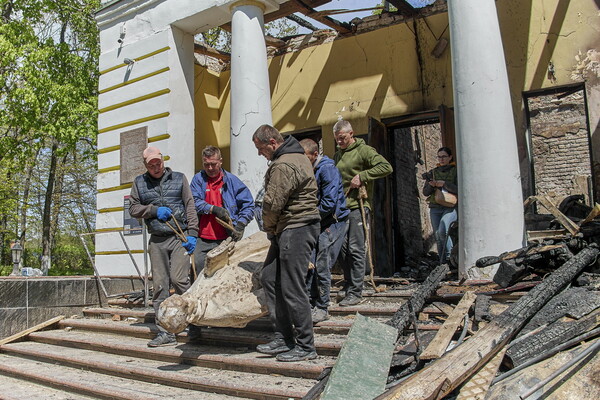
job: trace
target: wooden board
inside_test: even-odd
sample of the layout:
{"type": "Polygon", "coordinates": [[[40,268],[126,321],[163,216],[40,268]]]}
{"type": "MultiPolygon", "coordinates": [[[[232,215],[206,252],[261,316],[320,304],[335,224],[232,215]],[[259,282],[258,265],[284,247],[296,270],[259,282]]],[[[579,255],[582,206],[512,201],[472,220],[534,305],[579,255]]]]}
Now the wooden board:
{"type": "Polygon", "coordinates": [[[350,331],[347,339],[344,343],[321,398],[323,400],[371,399],[384,392],[398,331],[393,327],[379,322],[373,319],[357,314],[355,321],[350,331]]]}
{"type": "Polygon", "coordinates": [[[464,319],[464,315],[468,312],[471,306],[474,302],[476,298],[475,292],[471,291],[466,293],[439,330],[431,343],[427,347],[420,356],[420,359],[425,360],[429,360],[438,358],[442,356],[446,350],[456,331],[460,326],[464,319]]]}
{"type": "Polygon", "coordinates": [[[507,348],[505,347],[490,361],[485,365],[463,385],[456,400],[484,400],[491,384],[504,357],[507,348]]]}
{"type": "Polygon", "coordinates": [[[43,329],[56,323],[65,318],[65,316],[61,315],[27,329],[16,334],[0,340],[0,346],[20,339],[36,331],[43,329]]]}

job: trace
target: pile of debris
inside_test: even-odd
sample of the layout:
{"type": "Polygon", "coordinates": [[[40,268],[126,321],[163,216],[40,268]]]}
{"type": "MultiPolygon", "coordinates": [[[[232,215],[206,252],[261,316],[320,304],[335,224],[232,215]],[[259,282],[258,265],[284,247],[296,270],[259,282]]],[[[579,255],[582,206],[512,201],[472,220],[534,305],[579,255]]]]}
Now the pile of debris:
{"type": "Polygon", "coordinates": [[[439,286],[449,273],[448,265],[439,265],[386,324],[394,329],[390,332],[375,326],[380,322],[371,321],[360,327],[353,327],[335,365],[307,395],[305,399],[334,399],[359,394],[361,398],[391,399],[451,399],[600,398],[600,355],[596,354],[600,346],[600,250],[598,246],[600,242],[600,206],[583,208],[578,201],[565,202],[556,208],[547,197],[539,196],[526,200],[526,207],[537,201],[552,214],[545,229],[528,231],[529,246],[496,256],[480,258],[477,263],[478,268],[500,263],[493,285],[456,285],[461,301],[454,307],[434,300],[441,295],[439,286]],[[358,343],[371,334],[370,340],[387,336],[393,345],[389,355],[391,367],[383,374],[375,368],[364,368],[359,375],[353,375],[343,362],[368,364],[368,358],[378,357],[379,363],[387,362],[386,355],[376,352],[367,344],[362,352],[352,342],[358,343]],[[417,319],[422,324],[421,312],[428,302],[434,306],[450,308],[446,312],[447,317],[437,331],[418,330],[417,319]],[[491,288],[529,288],[514,303],[499,303],[487,294],[491,288]],[[344,352],[353,354],[345,358],[344,352]]]}

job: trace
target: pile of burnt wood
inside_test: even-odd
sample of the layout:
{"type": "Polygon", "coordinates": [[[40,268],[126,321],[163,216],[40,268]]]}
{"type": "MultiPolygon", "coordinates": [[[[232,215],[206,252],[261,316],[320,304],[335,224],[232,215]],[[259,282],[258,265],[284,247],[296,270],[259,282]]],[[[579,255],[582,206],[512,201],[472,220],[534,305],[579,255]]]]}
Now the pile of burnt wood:
{"type": "MultiPolygon", "coordinates": [[[[600,281],[599,243],[600,239],[600,204],[593,208],[582,205],[581,199],[569,199],[557,207],[544,195],[527,199],[525,206],[540,205],[551,214],[529,216],[538,226],[528,230],[528,246],[499,255],[481,258],[477,263],[478,268],[498,264],[499,268],[493,283],[479,284],[444,282],[450,274],[448,265],[437,266],[387,323],[398,330],[398,341],[393,355],[386,388],[376,399],[523,399],[527,398],[586,399],[600,398],[600,281]],[[428,323],[439,323],[435,329],[425,329],[428,323]],[[454,293],[443,292],[449,286],[454,286],[454,293]]],[[[307,394],[306,399],[317,399],[326,377],[307,394]]]]}
{"type": "Polygon", "coordinates": [[[482,291],[475,286],[461,286],[464,291],[457,305],[449,309],[442,325],[437,331],[418,330],[418,315],[427,303],[444,309],[444,304],[435,301],[440,295],[440,285],[448,271],[445,265],[437,267],[411,298],[388,323],[399,330],[399,344],[393,357],[386,389],[377,399],[521,399],[528,398],[585,399],[600,398],[600,353],[600,264],[599,258],[600,226],[600,204],[593,208],[583,206],[578,199],[568,199],[556,208],[546,196],[527,199],[526,206],[536,202],[550,212],[550,216],[536,217],[538,223],[543,220],[548,224],[542,229],[528,231],[529,246],[496,256],[480,258],[477,263],[478,268],[500,263],[494,279],[496,291],[487,286],[482,291]],[[516,287],[522,292],[510,302],[496,300],[493,294],[511,290],[516,287]]]}

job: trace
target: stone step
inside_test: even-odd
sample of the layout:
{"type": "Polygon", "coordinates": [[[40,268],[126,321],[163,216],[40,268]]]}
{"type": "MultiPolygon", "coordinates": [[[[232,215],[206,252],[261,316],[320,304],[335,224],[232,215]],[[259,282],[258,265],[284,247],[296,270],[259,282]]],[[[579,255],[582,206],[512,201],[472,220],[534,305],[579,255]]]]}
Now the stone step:
{"type": "MultiPolygon", "coordinates": [[[[219,400],[232,399],[229,396],[172,387],[159,384],[128,379],[56,364],[37,361],[5,354],[0,354],[0,374],[16,377],[32,382],[49,386],[63,391],[86,395],[94,398],[124,400],[148,400],[182,398],[204,400],[219,400]]],[[[31,397],[16,397],[27,400],[31,397]]],[[[49,392],[45,399],[51,398],[49,392]]],[[[6,394],[6,387],[2,392],[6,394]]]]}
{"type": "Polygon", "coordinates": [[[118,334],[104,333],[74,329],[64,329],[34,332],[28,335],[29,340],[58,346],[71,347],[137,358],[156,360],[178,364],[192,365],[219,370],[246,372],[261,374],[276,374],[284,376],[311,379],[316,379],[325,367],[332,366],[335,360],[332,356],[320,356],[315,360],[293,363],[277,362],[274,357],[255,352],[253,346],[242,345],[235,347],[208,346],[185,343],[179,343],[175,346],[152,348],[147,347],[147,338],[130,337],[118,334]]]}
{"type": "Polygon", "coordinates": [[[92,400],[98,398],[68,392],[58,389],[53,388],[25,380],[3,375],[0,372],[0,387],[3,388],[1,398],[4,400],[21,400],[25,399],[32,400],[45,400],[49,399],[56,400],[92,400]]]}
{"type": "Polygon", "coordinates": [[[133,358],[128,356],[102,353],[88,350],[28,341],[8,344],[2,347],[2,353],[17,357],[22,357],[52,364],[82,369],[112,376],[196,391],[228,395],[237,397],[274,400],[303,397],[316,381],[312,380],[234,371],[219,370],[163,361],[133,358]]]}
{"type": "MultiPolygon", "coordinates": [[[[75,329],[88,331],[112,333],[139,338],[150,339],[155,336],[158,331],[154,323],[141,323],[126,321],[116,321],[105,319],[66,319],[59,322],[58,327],[65,329],[75,329]]],[[[259,344],[269,342],[272,338],[272,333],[268,331],[256,331],[251,329],[202,327],[200,340],[194,342],[194,345],[234,347],[245,346],[250,349],[254,349],[259,344]]],[[[334,356],[338,354],[342,344],[345,339],[345,335],[335,334],[329,334],[325,336],[316,335],[315,343],[318,354],[334,356]]],[[[178,341],[182,343],[188,343],[187,332],[183,332],[177,335],[178,341]]]]}

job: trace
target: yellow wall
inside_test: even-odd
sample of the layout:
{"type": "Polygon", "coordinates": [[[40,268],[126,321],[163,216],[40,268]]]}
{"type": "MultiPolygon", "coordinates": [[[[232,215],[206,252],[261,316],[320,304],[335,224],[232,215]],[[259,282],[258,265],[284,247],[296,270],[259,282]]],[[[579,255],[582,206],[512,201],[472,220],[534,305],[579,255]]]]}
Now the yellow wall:
{"type": "MultiPolygon", "coordinates": [[[[283,132],[322,127],[325,152],[331,155],[334,149],[330,129],[340,115],[352,123],[358,135],[367,132],[367,117],[384,118],[436,109],[442,104],[449,106],[453,105],[450,45],[438,60],[430,54],[440,37],[449,41],[448,14],[444,13],[404,24],[400,24],[293,52],[271,59],[269,67],[274,125],[283,132]]],[[[575,83],[571,77],[578,53],[595,48],[600,50],[600,18],[599,7],[594,0],[497,0],[497,5],[510,84],[521,159],[525,169],[527,164],[524,140],[525,124],[523,110],[522,91],[575,83]],[[556,81],[552,83],[547,77],[548,61],[554,62],[556,81]]],[[[216,144],[227,150],[229,145],[229,72],[221,73],[219,77],[198,66],[196,87],[197,141],[202,144],[216,144]]],[[[593,131],[598,129],[598,116],[590,118],[593,131]]],[[[593,139],[600,150],[600,133],[593,139]]],[[[600,153],[593,158],[600,161],[600,153]]]]}

